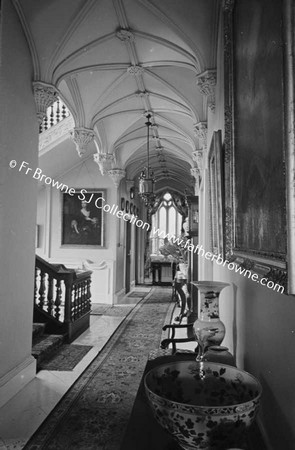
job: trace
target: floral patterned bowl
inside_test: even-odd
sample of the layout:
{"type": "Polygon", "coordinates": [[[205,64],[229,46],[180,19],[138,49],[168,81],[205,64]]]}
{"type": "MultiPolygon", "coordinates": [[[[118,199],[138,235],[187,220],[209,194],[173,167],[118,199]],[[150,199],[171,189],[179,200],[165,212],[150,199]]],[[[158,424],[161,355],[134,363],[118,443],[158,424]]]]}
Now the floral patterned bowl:
{"type": "Polygon", "coordinates": [[[149,371],[146,375],[144,380],[146,393],[155,418],[160,424],[165,429],[175,438],[183,449],[190,450],[195,449],[219,450],[242,446],[244,441],[246,430],[254,420],[258,409],[262,389],[258,380],[248,373],[228,365],[206,362],[179,361],[160,365],[149,371]]]}

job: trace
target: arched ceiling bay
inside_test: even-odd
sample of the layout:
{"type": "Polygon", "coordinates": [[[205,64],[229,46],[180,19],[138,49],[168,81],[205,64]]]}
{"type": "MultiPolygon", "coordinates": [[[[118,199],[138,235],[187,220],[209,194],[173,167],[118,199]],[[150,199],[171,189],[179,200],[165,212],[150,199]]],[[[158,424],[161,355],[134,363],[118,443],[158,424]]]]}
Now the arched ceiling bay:
{"type": "MultiPolygon", "coordinates": [[[[150,163],[156,175],[157,189],[176,186],[182,191],[191,184],[189,169],[193,166],[192,153],[199,145],[194,129],[195,124],[206,120],[205,102],[196,82],[197,75],[216,66],[217,27],[219,6],[219,0],[97,0],[18,0],[13,0],[21,18],[33,58],[35,80],[53,84],[59,89],[62,97],[73,113],[76,126],[94,129],[98,152],[116,154],[116,165],[126,170],[128,179],[136,179],[146,162],[146,136],[145,115],[149,112],[152,118],[150,149],[151,155],[150,163]]],[[[94,146],[90,146],[89,152],[95,153],[94,146]]],[[[69,168],[76,159],[72,161],[69,160],[69,168]]]]}

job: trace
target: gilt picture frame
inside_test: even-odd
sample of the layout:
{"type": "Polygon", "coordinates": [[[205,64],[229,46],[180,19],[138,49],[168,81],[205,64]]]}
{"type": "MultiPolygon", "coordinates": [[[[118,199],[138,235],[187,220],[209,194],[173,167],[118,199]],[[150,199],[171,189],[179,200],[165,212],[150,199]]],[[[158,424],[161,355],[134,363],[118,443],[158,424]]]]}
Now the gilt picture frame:
{"type": "Polygon", "coordinates": [[[61,206],[62,228],[61,244],[64,248],[66,246],[105,248],[105,214],[102,208],[106,200],[106,190],[81,189],[76,189],[74,196],[67,193],[61,193],[61,206]]]}
{"type": "Polygon", "coordinates": [[[223,191],[223,168],[222,145],[222,136],[221,130],[213,132],[211,143],[208,154],[209,187],[210,211],[211,252],[216,255],[220,255],[223,257],[224,252],[223,233],[223,202],[224,198],[223,191]]]}
{"type": "Polygon", "coordinates": [[[293,83],[292,61],[290,56],[292,45],[291,39],[292,15],[287,13],[278,1],[277,10],[268,11],[267,0],[261,2],[235,1],[224,1],[225,85],[225,136],[224,140],[225,156],[225,250],[227,259],[238,263],[242,266],[284,287],[284,293],[295,293],[294,243],[295,223],[291,206],[295,199],[295,188],[289,184],[295,172],[291,144],[294,139],[294,110],[292,106],[293,97],[285,94],[293,83]],[[286,87],[281,82],[284,73],[288,75],[286,87]],[[290,125],[289,130],[284,126],[285,122],[290,125]],[[284,22],[284,37],[281,26],[284,22]]]}

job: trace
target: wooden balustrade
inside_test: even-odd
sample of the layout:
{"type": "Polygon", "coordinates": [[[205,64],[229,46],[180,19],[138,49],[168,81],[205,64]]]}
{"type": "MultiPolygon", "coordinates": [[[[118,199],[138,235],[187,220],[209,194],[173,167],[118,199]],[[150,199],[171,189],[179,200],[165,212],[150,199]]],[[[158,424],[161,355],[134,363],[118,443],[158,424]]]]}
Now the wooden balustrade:
{"type": "Polygon", "coordinates": [[[61,121],[70,115],[70,112],[66,105],[64,104],[60,98],[58,98],[56,102],[55,102],[48,108],[47,109],[46,115],[44,118],[42,123],[40,124],[39,131],[41,133],[47,130],[61,121]]]}
{"type": "Polygon", "coordinates": [[[58,332],[66,334],[70,342],[89,327],[89,320],[91,304],[91,294],[90,290],[91,280],[91,271],[78,272],[73,269],[69,269],[62,265],[51,264],[36,255],[35,280],[35,286],[34,313],[37,320],[46,321],[48,332],[58,332]]]}

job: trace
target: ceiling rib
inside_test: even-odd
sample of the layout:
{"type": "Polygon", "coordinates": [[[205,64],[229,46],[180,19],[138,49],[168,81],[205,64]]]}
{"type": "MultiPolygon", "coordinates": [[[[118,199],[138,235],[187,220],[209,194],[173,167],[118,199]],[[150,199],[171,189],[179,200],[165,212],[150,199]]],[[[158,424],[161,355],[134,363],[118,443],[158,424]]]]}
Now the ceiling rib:
{"type": "MultiPolygon", "coordinates": [[[[119,23],[121,27],[121,36],[117,31],[117,37],[124,42],[126,48],[129,55],[130,61],[131,66],[127,70],[129,74],[133,76],[135,80],[140,94],[140,93],[145,94],[146,90],[145,84],[143,78],[143,68],[139,64],[138,56],[137,55],[135,42],[129,29],[128,21],[127,19],[125,10],[121,0],[113,0],[113,2],[119,23]],[[124,33],[124,31],[129,31],[129,34],[124,33]]],[[[149,99],[149,95],[142,95],[141,98],[145,112],[152,112],[152,108],[149,99]]],[[[156,129],[152,128],[153,137],[157,139],[158,144],[160,145],[160,138],[158,133],[156,129]]],[[[154,120],[152,115],[151,121],[154,126],[154,120]]]]}
{"type": "Polygon", "coordinates": [[[196,65],[198,72],[202,72],[205,68],[204,62],[200,52],[198,48],[177,24],[174,23],[171,18],[168,17],[167,12],[166,14],[161,11],[157,5],[157,7],[149,0],[138,0],[143,6],[149,10],[158,18],[165,24],[170,28],[172,28],[187,45],[192,49],[193,53],[197,56],[196,65]]]}
{"type": "Polygon", "coordinates": [[[78,84],[75,76],[73,76],[68,79],[68,83],[67,84],[72,96],[74,102],[76,106],[77,116],[77,123],[75,123],[75,126],[78,127],[85,126],[85,113],[82,99],[78,84]]]}
{"type": "Polygon", "coordinates": [[[78,28],[82,22],[83,22],[90,12],[92,8],[97,2],[97,0],[86,0],[86,2],[76,16],[75,20],[72,20],[68,28],[65,32],[63,36],[59,45],[55,47],[55,51],[52,55],[47,68],[46,77],[52,81],[52,76],[56,62],[61,53],[71,38],[73,34],[78,28]]]}

